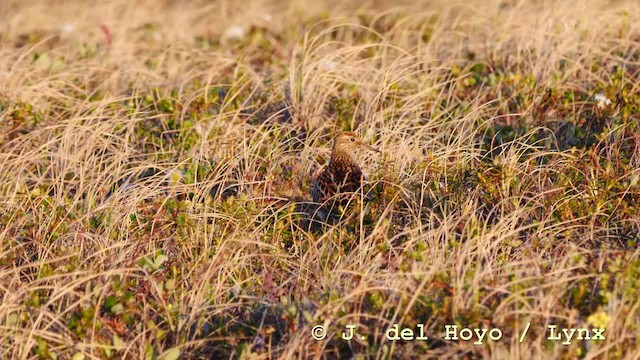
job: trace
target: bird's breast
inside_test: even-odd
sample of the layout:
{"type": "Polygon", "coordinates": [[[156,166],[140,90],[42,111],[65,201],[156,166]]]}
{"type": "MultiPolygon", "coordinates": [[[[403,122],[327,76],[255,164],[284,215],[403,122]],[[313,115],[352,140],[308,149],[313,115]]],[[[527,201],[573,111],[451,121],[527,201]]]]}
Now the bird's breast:
{"type": "Polygon", "coordinates": [[[337,164],[332,168],[334,181],[345,191],[352,191],[353,186],[358,186],[361,180],[362,172],[359,166],[352,164],[337,164]]]}

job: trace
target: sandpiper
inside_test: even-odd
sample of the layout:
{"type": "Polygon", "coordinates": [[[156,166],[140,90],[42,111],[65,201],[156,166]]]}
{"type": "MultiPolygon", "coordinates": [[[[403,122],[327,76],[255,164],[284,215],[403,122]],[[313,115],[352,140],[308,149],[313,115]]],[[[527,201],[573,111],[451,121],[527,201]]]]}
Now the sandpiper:
{"type": "Polygon", "coordinates": [[[333,209],[341,205],[344,206],[348,203],[350,196],[360,188],[363,184],[364,176],[360,167],[357,162],[360,152],[364,150],[374,151],[379,153],[380,151],[366,144],[353,132],[340,132],[334,139],[331,156],[328,164],[321,170],[319,174],[314,180],[311,192],[312,198],[314,202],[321,204],[315,216],[318,220],[325,221],[333,209]]]}

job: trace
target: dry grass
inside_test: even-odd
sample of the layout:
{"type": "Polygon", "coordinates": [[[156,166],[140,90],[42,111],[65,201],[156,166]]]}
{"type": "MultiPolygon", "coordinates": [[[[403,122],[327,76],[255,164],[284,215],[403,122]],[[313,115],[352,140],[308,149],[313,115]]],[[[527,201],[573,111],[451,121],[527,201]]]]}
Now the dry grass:
{"type": "Polygon", "coordinates": [[[3,0],[0,4],[0,289],[0,358],[176,358],[300,358],[638,358],[640,354],[639,168],[640,6],[636,1],[433,1],[403,6],[337,1],[313,2],[216,2],[139,1],[63,2],[3,0]],[[366,161],[376,200],[365,204],[356,196],[349,216],[320,234],[301,231],[294,202],[309,198],[310,175],[326,158],[332,134],[338,129],[355,130],[368,142],[384,151],[366,161]],[[445,324],[476,328],[500,328],[504,338],[477,346],[473,342],[443,340],[445,324]],[[575,340],[568,346],[547,339],[548,326],[606,328],[604,341],[575,340]],[[394,323],[412,327],[424,324],[429,341],[387,341],[384,331],[394,323]],[[347,324],[356,324],[366,340],[343,341],[339,336],[347,324]],[[312,326],[325,324],[329,337],[319,342],[311,339],[312,326]],[[529,321],[532,326],[522,344],[519,337],[529,321]]]}

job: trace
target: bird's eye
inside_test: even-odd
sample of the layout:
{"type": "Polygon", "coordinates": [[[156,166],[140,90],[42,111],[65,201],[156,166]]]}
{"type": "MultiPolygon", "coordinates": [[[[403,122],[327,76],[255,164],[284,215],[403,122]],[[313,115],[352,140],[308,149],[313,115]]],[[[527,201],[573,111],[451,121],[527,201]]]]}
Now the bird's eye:
{"type": "Polygon", "coordinates": [[[350,138],[350,141],[353,142],[355,141],[355,138],[351,137],[353,138],[350,138]]]}

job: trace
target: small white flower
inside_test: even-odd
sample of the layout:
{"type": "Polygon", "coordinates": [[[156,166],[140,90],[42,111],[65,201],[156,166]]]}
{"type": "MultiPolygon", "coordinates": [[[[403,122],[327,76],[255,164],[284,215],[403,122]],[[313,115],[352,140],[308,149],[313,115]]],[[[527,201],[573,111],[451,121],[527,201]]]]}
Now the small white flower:
{"type": "Polygon", "coordinates": [[[70,33],[75,31],[75,25],[70,23],[67,23],[63,25],[61,30],[65,33],[70,33]]]}
{"type": "Polygon", "coordinates": [[[603,108],[611,104],[611,100],[606,97],[603,93],[597,93],[599,94],[595,94],[594,98],[595,98],[597,105],[599,108],[603,108]]]}
{"type": "Polygon", "coordinates": [[[244,38],[246,34],[246,30],[243,27],[239,26],[232,26],[228,28],[227,28],[225,32],[224,37],[234,40],[240,40],[244,38]]]}

